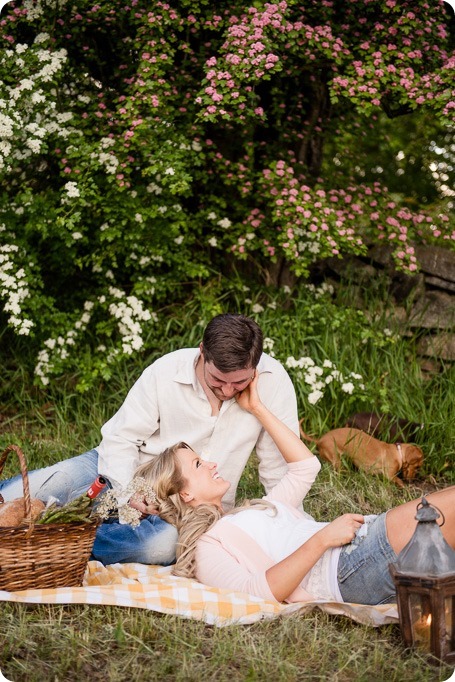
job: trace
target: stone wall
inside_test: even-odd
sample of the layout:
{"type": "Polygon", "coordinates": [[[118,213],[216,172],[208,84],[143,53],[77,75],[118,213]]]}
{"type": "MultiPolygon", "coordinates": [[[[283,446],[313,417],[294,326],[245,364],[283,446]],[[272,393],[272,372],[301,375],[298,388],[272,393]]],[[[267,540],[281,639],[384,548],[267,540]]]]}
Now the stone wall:
{"type": "Polygon", "coordinates": [[[417,334],[419,338],[417,349],[422,359],[422,368],[430,372],[438,371],[443,363],[455,362],[455,252],[438,247],[428,246],[416,246],[416,256],[421,269],[415,276],[397,272],[393,267],[391,259],[391,249],[387,246],[378,245],[370,249],[368,257],[360,258],[350,257],[341,259],[333,258],[319,264],[317,276],[326,279],[335,280],[335,285],[347,277],[359,289],[358,306],[363,308],[361,291],[366,284],[381,273],[394,303],[391,319],[403,327],[403,334],[417,334]]]}

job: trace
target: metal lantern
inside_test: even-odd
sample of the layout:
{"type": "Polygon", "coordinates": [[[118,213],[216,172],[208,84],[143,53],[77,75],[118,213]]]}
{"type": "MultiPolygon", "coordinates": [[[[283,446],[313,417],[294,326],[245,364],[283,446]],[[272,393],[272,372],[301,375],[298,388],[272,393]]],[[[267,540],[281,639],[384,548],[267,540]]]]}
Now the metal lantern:
{"type": "Polygon", "coordinates": [[[413,647],[431,655],[439,661],[455,663],[455,552],[444,539],[437,522],[442,513],[423,497],[417,506],[416,518],[418,522],[413,536],[397,557],[397,561],[389,566],[396,587],[398,611],[402,635],[406,646],[413,647]]]}

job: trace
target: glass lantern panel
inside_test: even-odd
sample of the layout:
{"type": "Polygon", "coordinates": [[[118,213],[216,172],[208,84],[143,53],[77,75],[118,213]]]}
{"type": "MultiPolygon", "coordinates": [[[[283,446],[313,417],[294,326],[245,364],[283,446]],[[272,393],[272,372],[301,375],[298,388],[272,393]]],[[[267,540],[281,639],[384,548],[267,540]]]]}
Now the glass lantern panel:
{"type": "Polygon", "coordinates": [[[431,629],[432,619],[430,599],[427,595],[412,592],[409,596],[409,602],[411,617],[413,645],[425,652],[431,652],[431,629]]]}
{"type": "Polygon", "coordinates": [[[455,651],[455,633],[454,622],[455,600],[455,596],[447,596],[444,601],[445,615],[445,642],[447,651],[455,651]]]}

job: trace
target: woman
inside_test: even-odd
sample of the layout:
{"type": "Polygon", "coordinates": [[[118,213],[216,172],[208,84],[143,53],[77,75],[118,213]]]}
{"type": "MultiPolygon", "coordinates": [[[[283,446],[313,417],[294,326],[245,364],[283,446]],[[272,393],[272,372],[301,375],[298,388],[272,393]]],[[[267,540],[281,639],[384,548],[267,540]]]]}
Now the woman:
{"type": "MultiPolygon", "coordinates": [[[[231,484],[218,474],[216,464],[204,461],[185,443],[179,443],[139,469],[137,475],[144,477],[153,487],[157,496],[158,513],[165,520],[175,525],[180,533],[174,574],[195,578],[208,585],[244,592],[280,602],[319,599],[369,604],[395,602],[395,590],[388,567],[412,536],[415,528],[416,502],[408,502],[376,517],[353,513],[345,514],[330,523],[318,523],[301,511],[301,503],[313,483],[320,468],[319,461],[296,435],[261,403],[256,389],[257,375],[249,386],[236,397],[240,406],[255,416],[273,439],[288,465],[288,472],[279,484],[260,501],[254,501],[227,514],[223,513],[221,500],[231,484]]],[[[455,486],[428,496],[428,500],[442,511],[446,520],[442,530],[448,543],[455,547],[455,486]]]]}

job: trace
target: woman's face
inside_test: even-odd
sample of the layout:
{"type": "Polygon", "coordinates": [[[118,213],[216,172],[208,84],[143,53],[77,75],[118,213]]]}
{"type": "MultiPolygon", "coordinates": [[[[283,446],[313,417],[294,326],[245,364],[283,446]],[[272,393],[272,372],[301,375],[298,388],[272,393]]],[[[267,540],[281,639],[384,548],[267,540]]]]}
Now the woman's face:
{"type": "Polygon", "coordinates": [[[188,449],[177,449],[176,454],[177,460],[181,469],[185,481],[185,485],[180,495],[184,501],[192,506],[197,506],[203,504],[214,504],[220,507],[222,498],[230,486],[230,482],[224,479],[219,476],[216,463],[204,461],[192,450],[188,449]]]}

